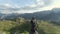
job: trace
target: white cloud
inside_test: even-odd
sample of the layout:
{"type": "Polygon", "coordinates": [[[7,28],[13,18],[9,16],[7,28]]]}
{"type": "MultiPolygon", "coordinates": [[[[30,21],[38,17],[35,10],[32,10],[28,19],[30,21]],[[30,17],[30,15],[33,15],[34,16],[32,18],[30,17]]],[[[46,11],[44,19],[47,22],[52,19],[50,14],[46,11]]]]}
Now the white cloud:
{"type": "Polygon", "coordinates": [[[36,7],[38,5],[34,4],[32,4],[28,6],[32,7],[36,7]]]}
{"type": "Polygon", "coordinates": [[[6,6],[4,7],[13,8],[20,8],[20,5],[14,4],[14,5],[7,3],[2,5],[6,6]]]}
{"type": "Polygon", "coordinates": [[[42,0],[36,0],[36,4],[42,6],[46,5],[44,4],[46,3],[42,0]]]}
{"type": "Polygon", "coordinates": [[[60,0],[55,0],[53,4],[52,3],[53,6],[58,8],[59,6],[60,8],[60,0]]]}
{"type": "Polygon", "coordinates": [[[32,8],[36,7],[40,7],[38,8],[45,6],[45,2],[42,0],[36,0],[35,3],[29,4],[31,5],[27,4],[26,6],[32,7],[32,8]]]}
{"type": "Polygon", "coordinates": [[[20,8],[20,5],[15,4],[14,7],[16,8],[20,8]]]}
{"type": "Polygon", "coordinates": [[[9,8],[12,8],[12,11],[9,9],[9,10],[3,12],[3,13],[32,13],[37,11],[50,10],[54,8],[60,8],[60,0],[52,0],[51,2],[48,2],[48,0],[46,0],[46,2],[45,2],[45,0],[36,0],[36,2],[29,5],[28,3],[26,6],[23,7],[20,7],[21,6],[16,4],[15,5],[11,5],[11,4],[4,4],[4,6],[7,6],[4,8],[9,7],[9,8]],[[48,5],[45,3],[48,2],[48,5]],[[16,11],[14,10],[13,9],[16,9],[16,11]],[[51,4],[49,5],[49,3],[51,4]],[[12,8],[13,7],[13,8],[12,8]]]}
{"type": "Polygon", "coordinates": [[[42,10],[50,10],[54,8],[60,8],[60,0],[53,0],[53,3],[50,5],[43,7],[42,10]]]}
{"type": "Polygon", "coordinates": [[[9,4],[4,4],[4,6],[11,7],[11,5],[9,4]]]}

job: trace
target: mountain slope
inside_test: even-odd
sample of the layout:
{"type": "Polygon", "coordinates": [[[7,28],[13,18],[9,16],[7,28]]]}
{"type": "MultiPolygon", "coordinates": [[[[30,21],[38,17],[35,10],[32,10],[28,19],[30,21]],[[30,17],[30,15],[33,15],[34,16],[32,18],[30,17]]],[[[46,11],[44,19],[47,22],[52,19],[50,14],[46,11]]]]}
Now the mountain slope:
{"type": "MultiPolygon", "coordinates": [[[[60,22],[60,8],[54,8],[54,9],[46,11],[37,12],[33,13],[29,13],[21,14],[16,14],[18,13],[14,14],[14,13],[6,15],[7,16],[2,15],[5,17],[2,19],[6,18],[4,19],[8,19],[15,18],[13,19],[20,17],[22,17],[26,19],[31,19],[33,17],[37,18],[35,19],[44,20],[53,21],[60,22]]],[[[2,16],[1,15],[1,17],[2,17],[2,16]]]]}

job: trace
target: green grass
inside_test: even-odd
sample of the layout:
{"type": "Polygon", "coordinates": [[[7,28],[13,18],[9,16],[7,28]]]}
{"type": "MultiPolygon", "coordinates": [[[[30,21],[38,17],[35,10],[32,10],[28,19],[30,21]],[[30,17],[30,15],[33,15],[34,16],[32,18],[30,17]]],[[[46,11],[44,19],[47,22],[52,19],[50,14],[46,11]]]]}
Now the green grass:
{"type": "MultiPolygon", "coordinates": [[[[12,34],[12,32],[17,34],[21,33],[22,34],[28,34],[31,28],[30,22],[28,21],[20,22],[20,23],[12,21],[6,20],[4,21],[0,21],[0,34],[6,33],[7,34],[12,34]]],[[[42,21],[38,21],[36,25],[37,31],[39,34],[60,34],[60,26],[58,25],[56,25],[52,23],[46,22],[48,21],[44,21],[40,20],[42,21]]]]}
{"type": "Polygon", "coordinates": [[[40,33],[40,30],[43,30],[45,32],[43,33],[50,34],[60,34],[60,26],[56,25],[53,24],[45,21],[46,22],[42,21],[40,21],[42,22],[37,25],[39,26],[38,29],[40,33]]]}

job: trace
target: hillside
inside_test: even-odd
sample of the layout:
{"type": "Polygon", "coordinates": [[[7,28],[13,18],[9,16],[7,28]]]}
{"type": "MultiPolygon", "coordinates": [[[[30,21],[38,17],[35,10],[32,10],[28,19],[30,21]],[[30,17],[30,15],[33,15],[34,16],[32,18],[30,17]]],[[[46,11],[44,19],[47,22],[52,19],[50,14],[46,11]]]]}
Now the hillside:
{"type": "Polygon", "coordinates": [[[29,20],[33,17],[35,17],[37,20],[36,29],[37,27],[37,33],[42,34],[60,34],[60,9],[59,11],[60,8],[56,8],[51,10],[38,12],[33,13],[29,13],[21,14],[16,13],[8,14],[4,14],[0,13],[0,34],[28,34],[30,32],[31,26],[30,21],[29,20]]]}
{"type": "MultiPolygon", "coordinates": [[[[22,18],[21,17],[19,21],[18,18],[16,22],[14,21],[6,20],[0,21],[0,34],[28,34],[31,28],[31,26],[30,21],[26,21],[26,20],[22,18]],[[18,24],[18,22],[19,22],[19,23],[18,24]]],[[[38,20],[37,19],[36,30],[37,28],[37,33],[42,34],[60,34],[60,26],[49,22],[48,21],[38,20]]]]}

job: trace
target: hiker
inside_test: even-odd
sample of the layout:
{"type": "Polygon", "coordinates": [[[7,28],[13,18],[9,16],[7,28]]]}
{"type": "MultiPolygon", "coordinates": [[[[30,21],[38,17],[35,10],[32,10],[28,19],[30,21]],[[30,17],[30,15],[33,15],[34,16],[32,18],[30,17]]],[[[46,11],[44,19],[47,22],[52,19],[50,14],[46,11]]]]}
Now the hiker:
{"type": "Polygon", "coordinates": [[[31,24],[31,30],[29,34],[35,34],[36,26],[35,22],[35,18],[32,18],[30,22],[31,24]]]}

